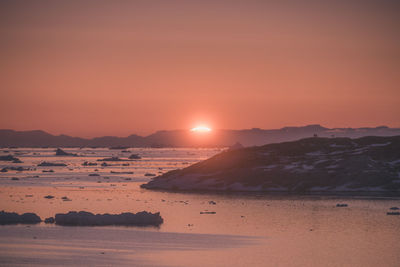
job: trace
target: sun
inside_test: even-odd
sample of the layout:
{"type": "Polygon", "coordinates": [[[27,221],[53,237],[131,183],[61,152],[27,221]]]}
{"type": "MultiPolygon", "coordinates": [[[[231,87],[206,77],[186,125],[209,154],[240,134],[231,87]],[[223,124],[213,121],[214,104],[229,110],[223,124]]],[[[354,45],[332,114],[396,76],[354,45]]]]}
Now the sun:
{"type": "Polygon", "coordinates": [[[202,125],[198,125],[200,126],[197,126],[191,129],[190,131],[195,132],[200,132],[204,133],[212,131],[213,130],[209,127],[202,125]]]}

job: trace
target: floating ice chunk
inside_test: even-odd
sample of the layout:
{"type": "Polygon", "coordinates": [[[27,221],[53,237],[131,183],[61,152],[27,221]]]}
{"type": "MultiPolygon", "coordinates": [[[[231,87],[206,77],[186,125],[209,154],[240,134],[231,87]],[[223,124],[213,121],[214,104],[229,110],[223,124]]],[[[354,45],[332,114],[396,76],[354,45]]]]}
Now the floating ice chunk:
{"type": "Polygon", "coordinates": [[[159,212],[155,213],[148,212],[144,211],[136,213],[106,214],[94,214],[89,212],[81,211],[79,212],[74,211],[64,214],[55,214],[55,222],[57,225],[80,226],[94,226],[117,225],[126,225],[149,226],[158,226],[163,223],[163,218],[161,217],[159,212]]]}
{"type": "Polygon", "coordinates": [[[77,154],[65,152],[65,151],[59,148],[57,148],[56,153],[55,155],[58,156],[77,156],[77,154]]]}
{"type": "Polygon", "coordinates": [[[43,166],[47,167],[52,166],[63,166],[61,167],[67,166],[67,165],[63,163],[59,163],[47,162],[45,161],[41,163],[36,166],[43,166]]]}
{"type": "Polygon", "coordinates": [[[18,214],[13,212],[9,212],[1,211],[0,214],[0,225],[13,224],[34,224],[39,223],[42,221],[40,217],[33,213],[25,213],[21,215],[18,214]]]}
{"type": "Polygon", "coordinates": [[[12,161],[19,160],[19,159],[11,155],[7,155],[5,156],[0,156],[0,161],[12,161]]]}
{"type": "Polygon", "coordinates": [[[111,157],[107,158],[99,159],[96,161],[123,161],[123,160],[117,157],[111,157]]]}
{"type": "Polygon", "coordinates": [[[129,159],[141,159],[141,157],[137,154],[133,154],[129,156],[129,159]]]}

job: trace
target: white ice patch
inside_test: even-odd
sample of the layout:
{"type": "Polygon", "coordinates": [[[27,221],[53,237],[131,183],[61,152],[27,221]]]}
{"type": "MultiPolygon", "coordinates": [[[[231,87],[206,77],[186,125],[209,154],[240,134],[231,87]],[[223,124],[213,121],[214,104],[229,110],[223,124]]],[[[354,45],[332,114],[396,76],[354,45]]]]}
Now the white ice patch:
{"type": "Polygon", "coordinates": [[[304,170],[310,170],[314,169],[314,166],[312,165],[307,165],[303,164],[302,167],[304,170]]]}
{"type": "Polygon", "coordinates": [[[289,188],[280,186],[278,187],[269,187],[266,189],[262,191],[278,192],[285,192],[289,190],[287,189],[289,188]]]}
{"type": "Polygon", "coordinates": [[[334,165],[330,165],[325,168],[329,169],[334,169],[338,167],[340,165],[336,164],[334,165]]]}
{"type": "Polygon", "coordinates": [[[373,192],[380,191],[385,191],[385,190],[378,186],[379,187],[363,187],[349,188],[348,186],[352,185],[350,184],[346,184],[339,186],[335,187],[332,191],[339,191],[337,192],[344,191],[349,191],[347,192],[354,191],[369,191],[373,192]]]}
{"type": "Polygon", "coordinates": [[[305,154],[308,156],[320,156],[324,154],[322,151],[314,151],[316,152],[311,152],[305,154]]]}
{"type": "Polygon", "coordinates": [[[290,170],[296,168],[298,168],[299,163],[298,162],[294,162],[294,163],[286,165],[284,167],[285,170],[290,170]]]}
{"type": "Polygon", "coordinates": [[[400,163],[400,158],[399,160],[394,160],[396,161],[387,162],[391,165],[396,165],[400,163]]]}
{"type": "Polygon", "coordinates": [[[322,191],[326,191],[331,187],[327,186],[323,187],[316,186],[314,187],[313,187],[309,190],[312,191],[318,191],[316,192],[322,191]]]}
{"type": "Polygon", "coordinates": [[[225,190],[227,189],[235,191],[262,191],[262,185],[256,186],[246,186],[241,183],[237,182],[235,183],[233,183],[223,188],[225,190]]]}
{"type": "Polygon", "coordinates": [[[344,153],[346,151],[336,151],[329,153],[329,155],[336,155],[344,153]]]}
{"type": "Polygon", "coordinates": [[[264,166],[260,166],[253,169],[263,169],[265,171],[271,170],[272,169],[278,167],[278,165],[268,165],[264,166]]]}
{"type": "Polygon", "coordinates": [[[343,145],[331,144],[330,147],[335,148],[341,147],[345,147],[345,145],[343,145]]]}
{"type": "Polygon", "coordinates": [[[391,142],[386,142],[388,143],[378,144],[374,144],[368,145],[371,147],[377,147],[386,146],[391,144],[391,142]]]}
{"type": "Polygon", "coordinates": [[[320,160],[319,160],[313,163],[316,165],[327,161],[329,160],[326,159],[322,159],[320,160]]]}
{"type": "Polygon", "coordinates": [[[253,170],[260,169],[268,170],[271,169],[275,168],[279,165],[266,165],[264,166],[258,166],[253,168],[253,170]]]}

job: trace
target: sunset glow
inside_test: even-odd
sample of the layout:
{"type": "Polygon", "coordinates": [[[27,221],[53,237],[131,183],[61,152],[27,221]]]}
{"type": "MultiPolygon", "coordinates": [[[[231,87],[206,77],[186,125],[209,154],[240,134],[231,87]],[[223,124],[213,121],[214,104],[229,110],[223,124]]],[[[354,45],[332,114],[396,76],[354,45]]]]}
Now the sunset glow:
{"type": "Polygon", "coordinates": [[[6,265],[21,266],[29,262],[39,266],[176,266],[194,267],[289,266],[303,267],[336,266],[400,266],[400,74],[400,0],[304,0],[191,1],[173,0],[134,1],[86,0],[81,1],[23,0],[1,0],[0,8],[0,261],[6,265]]]}
{"type": "Polygon", "coordinates": [[[190,130],[193,132],[210,132],[212,129],[206,126],[197,126],[193,128],[190,130]]]}
{"type": "Polygon", "coordinates": [[[365,5],[353,0],[345,1],[309,1],[305,4],[274,1],[167,1],[116,1],[66,1],[42,5],[24,1],[0,1],[2,47],[0,105],[1,112],[0,123],[2,129],[29,130],[45,130],[50,133],[86,137],[109,135],[126,136],[133,134],[149,135],[159,130],[187,129],[198,126],[190,124],[206,114],[219,129],[235,129],[254,128],[273,129],[293,125],[321,124],[327,127],[374,127],[380,124],[399,128],[400,101],[398,56],[400,52],[398,28],[400,21],[398,1],[372,1],[365,5]]]}

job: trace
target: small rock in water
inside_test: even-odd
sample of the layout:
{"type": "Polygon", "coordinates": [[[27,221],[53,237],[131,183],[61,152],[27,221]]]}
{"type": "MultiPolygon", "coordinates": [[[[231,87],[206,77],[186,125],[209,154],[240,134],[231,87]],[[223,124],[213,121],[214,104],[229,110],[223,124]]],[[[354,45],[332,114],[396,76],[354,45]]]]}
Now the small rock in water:
{"type": "Polygon", "coordinates": [[[81,165],[84,166],[97,166],[97,163],[93,163],[86,161],[81,165]]]}
{"type": "Polygon", "coordinates": [[[399,210],[399,208],[397,207],[391,207],[390,210],[399,210]]]}
{"type": "Polygon", "coordinates": [[[41,163],[36,166],[46,166],[44,167],[55,166],[63,167],[67,166],[66,164],[62,163],[57,163],[47,162],[45,161],[41,163]]]}
{"type": "Polygon", "coordinates": [[[216,202],[214,201],[209,201],[208,203],[211,205],[216,205],[216,202]]]}
{"type": "Polygon", "coordinates": [[[141,157],[137,154],[133,154],[129,156],[129,159],[141,159],[141,157]]]}
{"type": "Polygon", "coordinates": [[[156,176],[156,174],[150,173],[145,173],[145,176],[156,176]]]}
{"type": "Polygon", "coordinates": [[[77,156],[77,154],[70,153],[66,152],[63,150],[59,148],[56,150],[56,154],[54,155],[59,156],[77,156]]]}
{"type": "Polygon", "coordinates": [[[212,211],[204,211],[200,212],[200,214],[216,214],[216,212],[212,211]]]}
{"type": "Polygon", "coordinates": [[[72,201],[72,200],[65,196],[61,198],[63,201],[72,201]]]}
{"type": "Polygon", "coordinates": [[[11,180],[18,180],[20,179],[16,177],[12,177],[14,178],[11,178],[11,180]]]}
{"type": "Polygon", "coordinates": [[[115,174],[132,174],[135,172],[129,171],[110,171],[110,173],[115,174]]]}
{"type": "Polygon", "coordinates": [[[87,175],[89,176],[100,176],[100,175],[96,173],[92,173],[92,174],[87,175]]]}
{"type": "Polygon", "coordinates": [[[108,158],[99,159],[96,161],[123,161],[123,160],[117,157],[112,157],[108,158]]]}
{"type": "Polygon", "coordinates": [[[400,215],[400,212],[387,212],[387,215],[400,215]]]}
{"type": "Polygon", "coordinates": [[[55,197],[51,195],[46,195],[48,196],[44,196],[44,198],[48,199],[52,199],[55,197]]]}
{"type": "Polygon", "coordinates": [[[336,207],[348,207],[348,204],[343,204],[340,203],[336,204],[336,207]]]}
{"type": "Polygon", "coordinates": [[[47,224],[51,224],[55,223],[55,221],[54,217],[49,217],[47,218],[43,221],[47,224]]]}
{"type": "Polygon", "coordinates": [[[7,155],[5,156],[0,156],[0,161],[12,161],[19,160],[19,159],[11,155],[7,155]]]}

